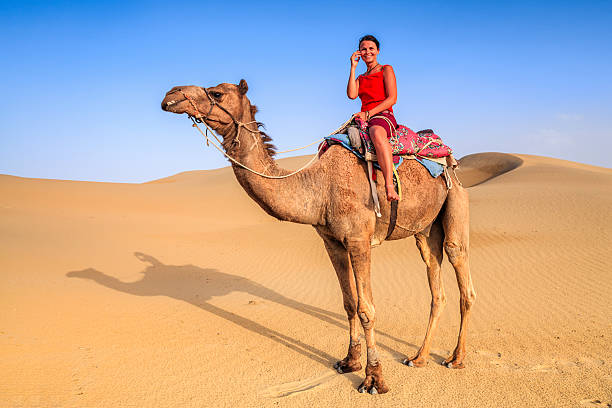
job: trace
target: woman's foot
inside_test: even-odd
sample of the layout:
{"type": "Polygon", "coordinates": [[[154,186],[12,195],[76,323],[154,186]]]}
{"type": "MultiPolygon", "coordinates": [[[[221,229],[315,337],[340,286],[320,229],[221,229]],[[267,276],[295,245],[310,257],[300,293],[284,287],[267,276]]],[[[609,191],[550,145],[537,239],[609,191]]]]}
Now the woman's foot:
{"type": "Polygon", "coordinates": [[[389,185],[391,186],[387,185],[386,188],[387,200],[390,201],[399,201],[400,198],[395,189],[393,184],[389,185]]]}

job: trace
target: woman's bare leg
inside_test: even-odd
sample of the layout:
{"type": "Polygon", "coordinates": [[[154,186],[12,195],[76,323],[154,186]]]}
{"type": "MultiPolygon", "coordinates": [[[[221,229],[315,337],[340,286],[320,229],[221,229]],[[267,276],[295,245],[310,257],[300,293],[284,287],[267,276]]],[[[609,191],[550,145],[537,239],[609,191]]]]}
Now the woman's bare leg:
{"type": "Polygon", "coordinates": [[[385,182],[386,192],[388,201],[395,201],[399,200],[399,196],[395,190],[393,180],[393,174],[392,151],[391,146],[387,138],[387,131],[381,126],[375,126],[377,125],[369,127],[369,134],[376,150],[377,159],[382,171],[385,182]]]}

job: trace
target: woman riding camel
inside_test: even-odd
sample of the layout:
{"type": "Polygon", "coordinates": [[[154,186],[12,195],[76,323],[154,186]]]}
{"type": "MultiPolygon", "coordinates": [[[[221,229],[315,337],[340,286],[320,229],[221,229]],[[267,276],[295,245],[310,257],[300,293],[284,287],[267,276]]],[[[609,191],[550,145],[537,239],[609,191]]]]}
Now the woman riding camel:
{"type": "Polygon", "coordinates": [[[373,35],[366,35],[359,40],[359,49],[350,56],[351,66],[347,89],[347,96],[351,99],[360,98],[362,102],[361,111],[353,115],[368,123],[369,134],[375,148],[378,162],[382,170],[385,182],[387,198],[388,201],[396,201],[400,198],[394,188],[393,177],[392,149],[388,140],[392,135],[391,124],[395,129],[397,126],[392,107],[397,102],[397,93],[396,80],[393,68],[389,65],[380,65],[377,60],[379,52],[379,42],[373,35]],[[362,58],[367,67],[366,72],[355,79],[355,71],[360,58],[362,58]]]}

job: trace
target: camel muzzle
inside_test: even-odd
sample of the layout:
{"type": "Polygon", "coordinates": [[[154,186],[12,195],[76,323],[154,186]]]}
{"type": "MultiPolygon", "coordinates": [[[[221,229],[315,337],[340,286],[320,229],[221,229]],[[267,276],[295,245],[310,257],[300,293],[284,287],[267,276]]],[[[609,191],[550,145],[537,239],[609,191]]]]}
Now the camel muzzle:
{"type": "Polygon", "coordinates": [[[179,113],[174,110],[170,110],[170,107],[178,105],[181,102],[185,101],[186,99],[182,88],[177,86],[172,88],[171,90],[167,92],[161,104],[161,109],[168,112],[175,113],[179,113]]]}
{"type": "Polygon", "coordinates": [[[176,107],[182,102],[187,101],[182,95],[178,93],[168,94],[163,100],[161,104],[161,109],[164,111],[174,113],[183,113],[181,112],[177,112],[176,107]]]}

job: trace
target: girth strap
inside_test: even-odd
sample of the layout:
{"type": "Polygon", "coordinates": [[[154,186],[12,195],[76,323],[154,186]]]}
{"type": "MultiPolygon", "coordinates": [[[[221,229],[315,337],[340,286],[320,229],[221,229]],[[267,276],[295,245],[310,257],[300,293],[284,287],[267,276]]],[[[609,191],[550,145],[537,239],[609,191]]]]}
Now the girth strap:
{"type": "MultiPolygon", "coordinates": [[[[387,233],[385,240],[387,240],[392,234],[395,228],[397,220],[397,216],[398,208],[399,201],[393,201],[389,204],[391,205],[390,212],[390,218],[387,233]]],[[[402,195],[402,191],[400,182],[399,175],[393,166],[394,187],[398,193],[401,202],[402,195]]]]}
{"type": "Polygon", "coordinates": [[[380,205],[376,187],[376,183],[373,178],[373,174],[374,170],[372,161],[367,161],[368,177],[371,189],[371,193],[373,198],[374,204],[374,210],[377,217],[381,217],[382,215],[380,211],[380,205]]]}
{"type": "Polygon", "coordinates": [[[397,220],[398,205],[399,201],[392,201],[391,204],[390,219],[388,227],[387,234],[385,240],[387,240],[392,234],[395,228],[397,220]]]}

